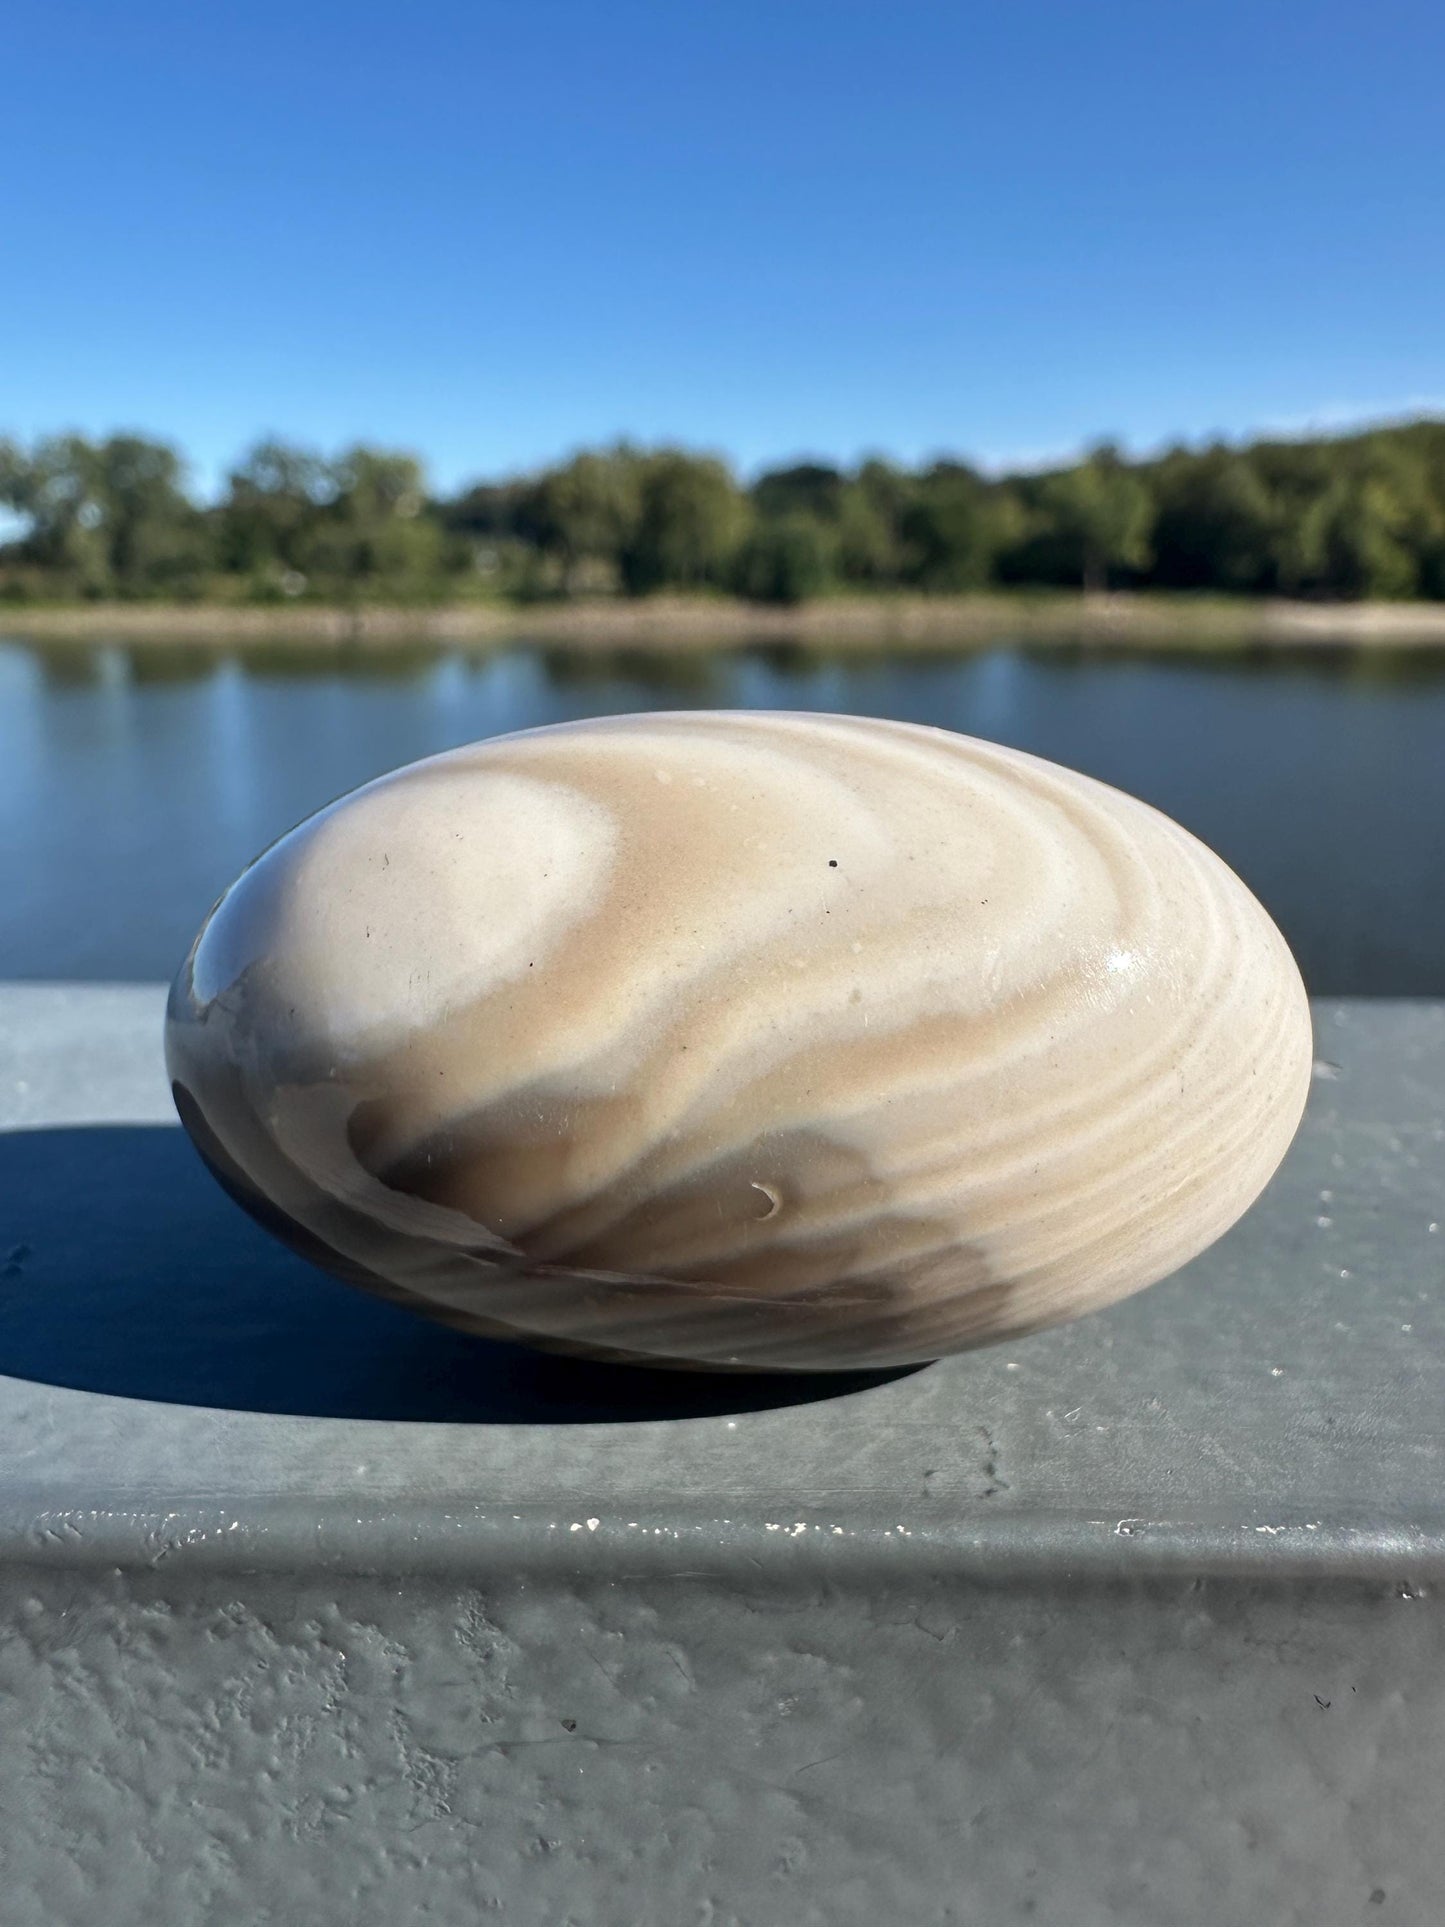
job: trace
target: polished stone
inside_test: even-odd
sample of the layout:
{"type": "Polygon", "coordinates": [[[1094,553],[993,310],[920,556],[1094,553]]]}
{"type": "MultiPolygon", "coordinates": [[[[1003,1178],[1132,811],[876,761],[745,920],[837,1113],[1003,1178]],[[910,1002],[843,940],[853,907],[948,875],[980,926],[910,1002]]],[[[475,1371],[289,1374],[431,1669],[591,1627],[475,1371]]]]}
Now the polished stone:
{"type": "Polygon", "coordinates": [[[1204,1249],[1250,1205],[1282,1158],[1303,1109],[1311,1055],[1308,1008],[1293,958],[1262,908],[1221,861],[1176,824],[1120,792],[1027,755],[937,730],[853,718],[707,712],[613,719],[500,738],[398,771],[311,818],[249,868],[208,919],[172,991],[167,1053],[180,1116],[221,1182],[272,1230],[338,1274],[472,1331],[605,1357],[738,1369],[827,1369],[906,1364],[1074,1316],[1150,1284],[1204,1249]]]}

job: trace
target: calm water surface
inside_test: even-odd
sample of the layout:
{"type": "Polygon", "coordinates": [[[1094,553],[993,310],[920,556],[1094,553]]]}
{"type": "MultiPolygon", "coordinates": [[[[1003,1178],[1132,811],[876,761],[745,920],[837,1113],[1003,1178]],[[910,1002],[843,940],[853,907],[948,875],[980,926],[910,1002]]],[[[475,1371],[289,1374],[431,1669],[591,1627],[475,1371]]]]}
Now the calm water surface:
{"type": "Polygon", "coordinates": [[[999,648],[953,658],[833,658],[757,650],[679,661],[633,655],[587,658],[519,648],[481,656],[409,652],[348,663],[263,651],[225,657],[121,646],[55,653],[0,640],[0,977],[122,979],[170,977],[210,904],[244,864],[285,829],[341,792],[400,763],[489,734],[565,719],[641,709],[728,706],[851,712],[939,724],[1038,752],[1135,792],[1176,817],[1219,851],[1266,902],[1292,943],[1314,992],[1445,995],[1445,656],[1298,652],[1192,658],[999,648]]]}

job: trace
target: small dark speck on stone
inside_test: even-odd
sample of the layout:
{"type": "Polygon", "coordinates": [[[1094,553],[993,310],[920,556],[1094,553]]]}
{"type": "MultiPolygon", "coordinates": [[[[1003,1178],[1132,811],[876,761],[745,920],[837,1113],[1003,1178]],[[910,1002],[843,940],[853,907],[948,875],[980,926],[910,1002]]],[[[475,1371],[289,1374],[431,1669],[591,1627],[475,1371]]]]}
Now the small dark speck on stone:
{"type": "Polygon", "coordinates": [[[836,868],[838,867],[838,863],[837,859],[829,859],[829,867],[836,868]]]}
{"type": "Polygon", "coordinates": [[[570,1733],[577,1731],[577,1720],[568,1718],[561,1721],[563,1728],[570,1733]]]}
{"type": "Polygon", "coordinates": [[[1332,1702],[1323,1698],[1315,1693],[1314,1697],[1316,1704],[1323,1710],[1329,1710],[1332,1704],[1332,1702]]]}
{"type": "Polygon", "coordinates": [[[1376,1905],[1380,1905],[1384,1903],[1387,1897],[1384,1889],[1380,1888],[1376,1888],[1371,1891],[1369,1898],[1370,1904],[1376,1905]]]}

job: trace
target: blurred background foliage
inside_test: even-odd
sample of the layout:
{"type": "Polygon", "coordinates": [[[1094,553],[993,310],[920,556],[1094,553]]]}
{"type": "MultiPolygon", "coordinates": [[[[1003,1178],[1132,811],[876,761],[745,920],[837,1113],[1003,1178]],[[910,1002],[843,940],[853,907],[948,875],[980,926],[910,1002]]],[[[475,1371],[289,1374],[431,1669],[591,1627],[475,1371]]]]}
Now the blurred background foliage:
{"type": "Polygon", "coordinates": [[[846,591],[968,592],[992,588],[1147,589],[1342,599],[1445,599],[1445,421],[1421,420],[1335,437],[1182,448],[1132,462],[1107,443],[1069,467],[995,477],[948,459],[913,471],[874,459],[848,471],[809,462],[768,471],[747,485],[715,455],[626,445],[580,453],[543,472],[473,485],[450,497],[433,494],[418,458],[360,445],[332,458],[270,438],[250,449],[210,504],[193,498],[179,450],[138,434],[47,436],[28,446],[0,438],[0,505],[10,512],[9,539],[0,543],[0,597],[15,603],[50,600],[415,603],[646,595],[660,590],[733,595],[781,605],[846,591]]]}

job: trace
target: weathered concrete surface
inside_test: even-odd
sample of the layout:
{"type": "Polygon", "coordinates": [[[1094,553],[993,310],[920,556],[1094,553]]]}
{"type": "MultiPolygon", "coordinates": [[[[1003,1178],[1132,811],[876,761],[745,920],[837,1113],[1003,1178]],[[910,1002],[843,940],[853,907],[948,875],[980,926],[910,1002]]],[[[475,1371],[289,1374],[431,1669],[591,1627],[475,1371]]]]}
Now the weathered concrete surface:
{"type": "Polygon", "coordinates": [[[1212,1252],[1145,1296],[1077,1325],[886,1382],[765,1387],[596,1371],[459,1340],[334,1285],[270,1246],[212,1187],[166,1119],[157,989],[0,990],[0,1426],[0,1856],[6,1925],[199,1921],[633,1923],[1048,1923],[1050,1927],[1244,1927],[1445,1920],[1445,1865],[1438,1853],[1445,1584],[1445,1007],[1340,1005],[1317,1009],[1319,1070],[1304,1133],[1263,1203],[1212,1252]]]}

